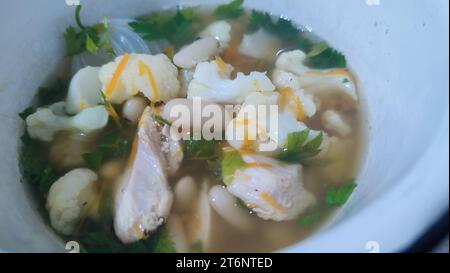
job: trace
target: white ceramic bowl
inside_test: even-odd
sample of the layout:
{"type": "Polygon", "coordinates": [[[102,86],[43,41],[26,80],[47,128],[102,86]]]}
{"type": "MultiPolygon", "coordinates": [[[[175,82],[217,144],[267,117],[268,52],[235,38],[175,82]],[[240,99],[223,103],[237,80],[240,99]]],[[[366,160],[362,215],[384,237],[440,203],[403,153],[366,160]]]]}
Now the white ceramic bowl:
{"type": "MultiPolygon", "coordinates": [[[[327,226],[310,238],[280,251],[342,251],[365,252],[367,247],[378,244],[380,251],[399,251],[409,246],[441,215],[448,211],[449,169],[449,110],[448,103],[449,95],[448,64],[449,60],[448,11],[449,2],[445,0],[396,0],[349,0],[343,1],[321,0],[280,0],[268,1],[246,0],[245,5],[283,15],[309,27],[347,55],[349,64],[359,77],[363,98],[368,110],[368,147],[365,161],[359,177],[360,185],[349,202],[327,226]]],[[[20,179],[18,160],[19,137],[23,131],[23,123],[16,114],[29,104],[37,87],[55,70],[64,53],[63,33],[68,24],[74,24],[73,14],[74,8],[69,8],[64,1],[43,0],[39,1],[5,0],[0,3],[0,120],[1,124],[0,135],[0,249],[4,251],[64,251],[64,244],[43,222],[20,179]]],[[[80,1],[84,4],[83,15],[89,23],[96,21],[103,15],[114,17],[132,17],[163,7],[172,6],[179,1],[152,1],[142,0],[130,1],[110,0],[80,1]]],[[[222,2],[218,1],[180,1],[187,4],[222,2]]]]}

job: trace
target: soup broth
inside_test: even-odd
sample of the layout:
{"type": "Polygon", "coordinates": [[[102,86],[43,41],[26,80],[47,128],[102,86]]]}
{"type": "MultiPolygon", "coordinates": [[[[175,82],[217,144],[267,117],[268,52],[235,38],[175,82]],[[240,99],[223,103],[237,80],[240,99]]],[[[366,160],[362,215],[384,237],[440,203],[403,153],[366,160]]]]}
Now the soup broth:
{"type": "MultiPolygon", "coordinates": [[[[33,106],[26,117],[27,131],[22,140],[21,165],[24,177],[32,186],[38,201],[42,204],[44,216],[65,241],[74,240],[80,243],[83,252],[168,252],[177,251],[200,252],[263,252],[274,251],[293,244],[311,236],[348,198],[354,188],[364,144],[363,112],[361,108],[355,77],[342,62],[343,55],[330,47],[319,38],[286,20],[261,12],[249,10],[222,12],[215,7],[184,7],[180,9],[157,12],[132,21],[137,23],[126,29],[141,38],[151,47],[165,39],[163,53],[171,59],[199,37],[204,38],[202,30],[218,21],[224,21],[230,28],[226,44],[215,57],[234,67],[229,80],[239,79],[239,73],[264,72],[275,85],[274,92],[283,93],[296,88],[284,87],[275,79],[282,69],[278,64],[282,55],[297,50],[304,50],[309,61],[306,72],[296,73],[295,69],[287,72],[303,81],[300,101],[304,106],[306,97],[314,106],[314,113],[309,116],[306,108],[301,110],[304,117],[300,121],[312,132],[321,132],[320,149],[313,156],[303,157],[294,162],[290,159],[285,161],[273,153],[266,156],[280,161],[280,169],[291,164],[301,164],[303,170],[298,182],[312,195],[315,201],[293,217],[286,219],[268,219],[260,215],[254,204],[234,195],[234,207],[245,212],[249,228],[242,228],[208,203],[211,199],[211,188],[219,186],[226,190],[228,185],[224,182],[222,150],[237,148],[223,140],[214,142],[213,156],[190,156],[186,147],[193,142],[181,142],[184,156],[178,169],[167,177],[169,191],[174,193],[170,213],[155,230],[146,230],[137,224],[135,233],[141,233],[140,240],[125,242],[117,237],[114,222],[118,191],[124,190],[120,182],[127,179],[127,173],[134,158],[139,158],[139,151],[134,156],[139,128],[143,124],[125,120],[125,102],[117,103],[107,97],[107,86],[102,87],[104,99],[100,104],[108,109],[109,121],[103,128],[92,132],[82,132],[73,126],[57,130],[51,138],[44,139],[34,132],[30,120],[43,106],[56,113],[53,96],[41,94],[39,104],[33,106]],[[70,171],[78,168],[88,168],[97,175],[93,189],[91,201],[78,204],[83,212],[76,218],[67,221],[71,228],[61,230],[61,217],[59,225],[54,223],[56,214],[65,212],[53,212],[49,199],[55,185],[70,171]],[[178,199],[177,184],[186,177],[191,177],[195,184],[193,198],[183,207],[178,199]],[[187,33],[166,37],[157,26],[173,17],[182,22],[167,27],[172,30],[187,33]],[[255,48],[250,54],[243,44],[244,39],[249,39],[247,47],[258,45],[269,48],[263,57],[255,57],[261,49],[255,48]],[[38,166],[30,167],[34,161],[44,162],[38,166]],[[251,36],[259,31],[265,31],[259,37],[251,36]],[[355,90],[355,96],[348,95],[348,90],[355,90]],[[149,37],[153,35],[159,35],[157,40],[149,37]],[[114,115],[119,115],[119,121],[115,120],[114,115]]],[[[115,60],[108,54],[108,50],[120,51],[104,42],[101,35],[87,35],[98,49],[97,56],[92,48],[72,55],[62,70],[76,70],[73,66],[87,66],[86,58],[80,61],[80,55],[102,61],[101,66],[115,60]]],[[[152,101],[153,97],[140,92],[135,95],[137,102],[154,109],[162,109],[168,101],[152,101]]],[[[109,18],[111,40],[123,26],[118,27],[113,19],[109,18]]],[[[170,124],[166,119],[153,116],[161,128],[170,124]]],[[[67,85],[55,89],[47,88],[49,92],[67,92],[67,85]]],[[[56,114],[65,117],[60,122],[76,117],[76,113],[56,114]]],[[[294,93],[288,93],[286,102],[295,101],[294,93]]],[[[152,164],[147,169],[149,177],[155,175],[152,164]]],[[[274,204],[273,196],[265,197],[266,203],[274,204]]],[[[209,58],[200,62],[214,62],[214,58],[209,58]]],[[[198,65],[188,73],[197,73],[198,65]]],[[[177,73],[181,74],[183,69],[179,67],[177,73]]],[[[169,157],[168,162],[177,161],[169,157]]],[[[143,52],[125,52],[129,54],[143,52]]],[[[177,98],[187,97],[181,94],[177,98]]],[[[255,167],[264,168],[264,164],[255,167]]]]}

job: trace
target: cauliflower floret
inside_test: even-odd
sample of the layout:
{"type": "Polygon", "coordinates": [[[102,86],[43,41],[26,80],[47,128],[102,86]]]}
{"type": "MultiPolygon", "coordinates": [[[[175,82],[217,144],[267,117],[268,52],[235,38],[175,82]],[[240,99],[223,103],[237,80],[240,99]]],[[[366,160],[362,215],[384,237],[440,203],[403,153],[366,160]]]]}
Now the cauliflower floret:
{"type": "Polygon", "coordinates": [[[198,63],[206,61],[219,54],[219,42],[213,37],[206,37],[195,41],[188,45],[184,47],[174,55],[173,60],[174,64],[179,67],[187,69],[194,68],[198,63]]]}
{"type": "Polygon", "coordinates": [[[201,32],[199,36],[203,38],[204,37],[213,37],[219,41],[220,46],[221,50],[227,48],[231,38],[230,31],[231,33],[231,25],[227,22],[223,20],[219,21],[214,22],[208,26],[201,32]]]}
{"type": "Polygon", "coordinates": [[[49,212],[51,224],[53,228],[62,234],[69,235],[73,233],[81,218],[87,213],[89,208],[96,198],[96,194],[95,183],[98,179],[96,173],[88,169],[80,168],[69,172],[59,179],[52,185],[48,194],[46,206],[49,212]]]}
{"type": "Polygon", "coordinates": [[[251,34],[245,34],[239,47],[239,52],[244,55],[258,59],[264,59],[271,60],[275,59],[281,44],[278,38],[264,30],[265,29],[261,28],[259,30],[251,34]]]}
{"type": "MultiPolygon", "coordinates": [[[[301,103],[305,106],[307,102],[313,104],[303,108],[307,116],[312,116],[315,112],[315,107],[312,101],[301,92],[297,92],[281,92],[280,94],[276,92],[265,94],[257,92],[250,94],[246,99],[238,115],[228,125],[226,129],[226,139],[231,146],[237,149],[253,150],[270,154],[278,152],[285,148],[287,143],[288,134],[308,129],[302,121],[297,119],[299,115],[297,108],[290,107],[291,102],[296,102],[296,96],[303,96],[301,103]],[[258,106],[266,106],[266,116],[257,115],[258,106]],[[269,106],[277,106],[278,108],[271,110],[269,106]]],[[[320,131],[311,130],[308,139],[310,140],[319,134],[320,131]]],[[[295,107],[301,107],[294,103],[295,107]]]]}
{"type": "Polygon", "coordinates": [[[281,53],[276,62],[276,67],[272,74],[272,78],[275,85],[279,88],[290,87],[294,89],[299,89],[301,88],[312,94],[322,94],[339,92],[345,95],[355,102],[357,99],[356,87],[351,74],[345,69],[340,69],[318,70],[311,69],[304,65],[304,62],[307,56],[300,49],[281,53]]]}
{"type": "Polygon", "coordinates": [[[108,113],[102,105],[97,106],[85,109],[78,114],[72,117],[55,114],[51,108],[38,108],[37,111],[26,118],[27,130],[30,136],[30,137],[44,141],[52,141],[55,133],[64,130],[73,130],[88,134],[103,128],[107,125],[108,119],[108,113]]]}
{"type": "Polygon", "coordinates": [[[130,98],[140,92],[144,94],[148,99],[154,102],[159,101],[165,102],[171,99],[179,96],[180,86],[178,79],[178,71],[167,56],[163,54],[154,55],[140,54],[126,54],[116,58],[114,61],[102,66],[99,73],[99,77],[102,84],[102,90],[108,99],[113,103],[119,104],[130,98]]]}
{"type": "Polygon", "coordinates": [[[221,61],[215,61],[199,63],[196,68],[194,74],[193,79],[190,83],[188,89],[188,98],[192,98],[196,96],[200,97],[205,100],[212,102],[223,103],[242,103],[245,99],[246,96],[253,92],[273,92],[275,87],[265,73],[259,72],[252,72],[247,75],[239,72],[235,79],[231,80],[230,78],[233,67],[221,61]]]}
{"type": "MultiPolygon", "coordinates": [[[[267,220],[284,221],[294,219],[308,208],[316,203],[314,195],[305,189],[303,185],[303,177],[302,166],[299,164],[285,164],[272,158],[259,155],[245,155],[241,155],[245,165],[236,170],[227,184],[227,190],[240,199],[260,217],[267,220]]],[[[223,160],[228,160],[226,156],[223,160]]]]}
{"type": "Polygon", "coordinates": [[[67,96],[65,103],[66,108],[66,112],[70,114],[76,114],[87,108],[92,107],[102,102],[102,98],[100,93],[101,85],[99,78],[100,67],[92,67],[88,66],[78,71],[71,80],[67,96]]]}

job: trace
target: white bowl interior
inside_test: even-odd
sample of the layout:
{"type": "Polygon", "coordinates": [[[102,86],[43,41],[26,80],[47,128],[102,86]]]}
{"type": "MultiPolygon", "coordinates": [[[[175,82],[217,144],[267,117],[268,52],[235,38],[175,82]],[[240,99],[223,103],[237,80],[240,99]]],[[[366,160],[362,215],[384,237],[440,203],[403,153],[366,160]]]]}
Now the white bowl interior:
{"type": "MultiPolygon", "coordinates": [[[[448,208],[448,10],[448,1],[421,1],[417,0],[379,1],[379,5],[367,5],[378,1],[370,0],[333,1],[329,0],[286,0],[268,1],[246,0],[245,5],[283,15],[311,28],[317,34],[345,53],[351,68],[357,73],[363,95],[363,103],[367,105],[368,133],[368,146],[365,163],[358,178],[360,185],[350,201],[327,227],[306,241],[292,246],[282,251],[365,251],[366,242],[374,240],[379,243],[382,251],[396,251],[406,247],[448,208]]],[[[64,53],[63,31],[70,24],[74,24],[73,7],[69,7],[62,1],[43,0],[39,1],[10,0],[0,3],[0,37],[2,52],[0,72],[0,137],[2,161],[0,165],[0,249],[7,251],[63,251],[63,244],[43,222],[20,180],[17,151],[19,146],[19,137],[23,131],[23,124],[17,114],[29,104],[35,91],[55,70],[64,53]]],[[[104,15],[114,17],[133,17],[150,11],[173,6],[180,1],[129,1],[110,0],[82,1],[84,18],[89,22],[97,21],[104,15]]],[[[204,3],[207,1],[181,1],[186,4],[204,3]]]]}

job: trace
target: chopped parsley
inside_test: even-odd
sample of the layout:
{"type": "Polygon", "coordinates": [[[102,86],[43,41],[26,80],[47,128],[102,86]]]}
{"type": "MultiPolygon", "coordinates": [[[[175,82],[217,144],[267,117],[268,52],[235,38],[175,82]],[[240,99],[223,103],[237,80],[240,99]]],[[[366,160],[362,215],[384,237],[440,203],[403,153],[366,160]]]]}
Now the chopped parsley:
{"type": "Polygon", "coordinates": [[[244,169],[247,165],[247,164],[243,159],[239,151],[235,150],[231,150],[233,151],[225,151],[223,154],[221,163],[222,175],[225,184],[228,185],[232,183],[235,172],[240,169],[244,169]]]}
{"type": "Polygon", "coordinates": [[[301,162],[316,155],[321,151],[320,148],[323,138],[323,133],[321,132],[315,137],[311,140],[307,142],[308,137],[310,133],[310,129],[305,129],[305,130],[288,134],[287,147],[282,150],[278,155],[278,158],[283,161],[290,162],[301,162]]]}
{"type": "Polygon", "coordinates": [[[244,10],[242,6],[244,1],[245,0],[234,0],[227,4],[219,5],[214,11],[214,16],[219,19],[228,19],[235,18],[241,16],[244,12],[244,10]]]}
{"type": "Polygon", "coordinates": [[[85,26],[81,21],[80,15],[81,9],[81,5],[78,5],[75,12],[75,19],[79,30],[72,26],[69,26],[66,30],[64,34],[64,38],[66,43],[66,56],[73,56],[85,52],[89,52],[92,54],[96,55],[99,53],[100,49],[104,49],[106,53],[111,56],[115,55],[114,51],[111,46],[109,28],[109,23],[107,18],[104,18],[102,23],[91,26],[85,26]]]}
{"type": "Polygon", "coordinates": [[[83,158],[88,167],[94,170],[99,170],[101,166],[109,160],[121,157],[129,152],[131,148],[130,142],[119,133],[117,132],[114,132],[107,134],[100,140],[99,139],[99,144],[95,150],[91,152],[83,154],[83,158]]]}
{"type": "Polygon", "coordinates": [[[191,42],[195,40],[196,37],[194,27],[194,16],[192,8],[178,9],[175,15],[170,15],[158,13],[154,13],[148,17],[136,20],[133,22],[129,23],[129,26],[144,39],[150,41],[163,39],[167,39],[173,44],[178,47],[191,42]]]}
{"type": "Polygon", "coordinates": [[[217,157],[217,153],[216,146],[219,142],[216,140],[208,140],[202,138],[202,139],[198,140],[188,139],[189,140],[184,140],[184,154],[185,158],[192,160],[200,160],[211,159],[217,157]]]}
{"type": "Polygon", "coordinates": [[[353,179],[350,179],[342,185],[337,187],[332,188],[326,192],[326,202],[328,206],[341,206],[346,203],[346,202],[349,198],[356,187],[357,185],[355,181],[355,179],[351,178],[353,179]]]}

